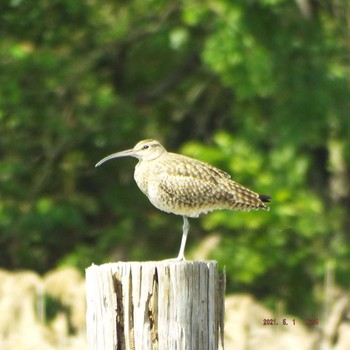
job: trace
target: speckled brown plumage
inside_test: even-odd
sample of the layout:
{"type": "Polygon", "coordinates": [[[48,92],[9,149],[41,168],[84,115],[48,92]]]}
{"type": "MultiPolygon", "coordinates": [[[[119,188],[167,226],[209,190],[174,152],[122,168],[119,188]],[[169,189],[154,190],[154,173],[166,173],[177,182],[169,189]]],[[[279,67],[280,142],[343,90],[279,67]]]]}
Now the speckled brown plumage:
{"type": "Polygon", "coordinates": [[[112,158],[131,156],[138,158],[139,162],[136,166],[134,176],[136,183],[142,191],[149,199],[154,206],[163,211],[184,216],[184,230],[182,247],[182,258],[180,248],[179,259],[183,259],[183,252],[187,234],[188,224],[186,217],[197,217],[201,214],[220,209],[243,210],[260,209],[269,210],[265,203],[271,201],[268,196],[258,194],[233,181],[227,173],[204,162],[181,155],[167,152],[157,140],[145,140],[138,143],[133,149],[113,154],[101,160],[96,166],[112,158]]]}
{"type": "Polygon", "coordinates": [[[247,210],[260,208],[265,209],[269,209],[259,197],[259,195],[231,180],[228,174],[206,163],[180,155],[171,153],[164,153],[158,159],[149,161],[145,160],[140,162],[135,169],[135,179],[139,187],[147,196],[154,206],[161,210],[179,215],[185,215],[189,217],[196,217],[200,214],[219,209],[247,210]]]}

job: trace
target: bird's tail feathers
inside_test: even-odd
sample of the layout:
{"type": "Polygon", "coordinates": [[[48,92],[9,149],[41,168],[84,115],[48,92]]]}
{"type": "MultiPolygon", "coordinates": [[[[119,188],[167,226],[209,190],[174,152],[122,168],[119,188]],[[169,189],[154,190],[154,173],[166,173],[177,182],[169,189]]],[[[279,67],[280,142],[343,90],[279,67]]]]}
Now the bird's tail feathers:
{"type": "Polygon", "coordinates": [[[271,202],[271,197],[267,195],[260,194],[259,197],[259,199],[263,202],[267,203],[271,202]]]}

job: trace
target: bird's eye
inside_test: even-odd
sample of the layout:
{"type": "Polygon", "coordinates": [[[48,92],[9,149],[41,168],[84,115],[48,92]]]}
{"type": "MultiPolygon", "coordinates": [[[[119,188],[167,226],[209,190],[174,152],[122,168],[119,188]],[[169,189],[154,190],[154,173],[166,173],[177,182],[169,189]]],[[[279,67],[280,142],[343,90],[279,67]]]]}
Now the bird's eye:
{"type": "Polygon", "coordinates": [[[145,150],[149,148],[149,145],[144,145],[142,149],[145,150]]]}

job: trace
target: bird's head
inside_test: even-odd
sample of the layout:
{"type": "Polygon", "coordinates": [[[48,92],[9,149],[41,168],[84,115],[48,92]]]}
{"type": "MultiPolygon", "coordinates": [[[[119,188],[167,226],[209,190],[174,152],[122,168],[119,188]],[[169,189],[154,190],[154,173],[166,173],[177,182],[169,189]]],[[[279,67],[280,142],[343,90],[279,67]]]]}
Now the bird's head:
{"type": "Polygon", "coordinates": [[[133,149],[131,149],[115,153],[112,154],[104,158],[95,165],[96,167],[109,160],[115,158],[130,156],[138,158],[140,160],[152,160],[156,159],[165,153],[167,153],[165,149],[158,141],[149,139],[138,142],[133,149]]]}

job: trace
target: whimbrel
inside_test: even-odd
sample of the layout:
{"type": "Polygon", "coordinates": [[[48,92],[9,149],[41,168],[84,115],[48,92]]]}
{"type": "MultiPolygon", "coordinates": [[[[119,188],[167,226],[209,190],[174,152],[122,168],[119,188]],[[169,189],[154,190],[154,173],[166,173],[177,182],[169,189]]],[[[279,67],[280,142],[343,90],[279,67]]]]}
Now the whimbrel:
{"type": "Polygon", "coordinates": [[[95,165],[96,167],[113,158],[131,156],[140,159],[134,171],[134,178],[138,186],[156,208],[169,213],[183,216],[183,233],[178,257],[173,260],[184,260],[184,254],[189,225],[187,217],[195,218],[201,214],[220,209],[243,210],[260,209],[269,210],[265,203],[270,201],[270,196],[260,195],[231,180],[229,174],[204,162],[181,155],[169,152],[156,140],[149,139],[141,141],[132,149],[112,154],[104,158],[95,165]]]}

